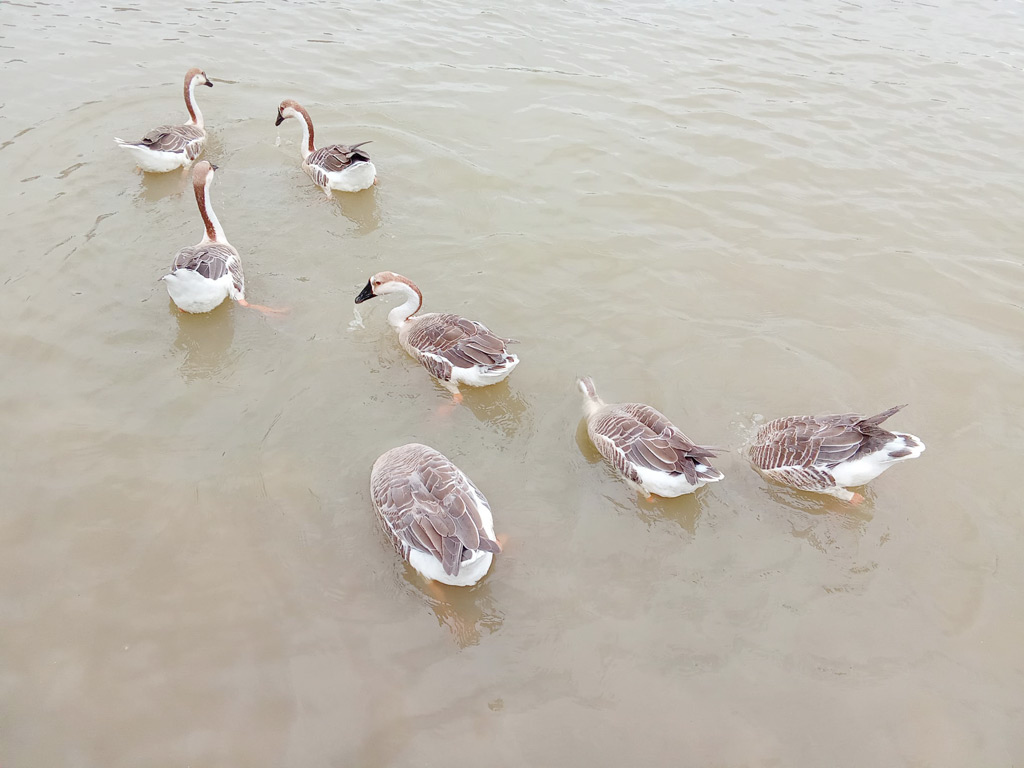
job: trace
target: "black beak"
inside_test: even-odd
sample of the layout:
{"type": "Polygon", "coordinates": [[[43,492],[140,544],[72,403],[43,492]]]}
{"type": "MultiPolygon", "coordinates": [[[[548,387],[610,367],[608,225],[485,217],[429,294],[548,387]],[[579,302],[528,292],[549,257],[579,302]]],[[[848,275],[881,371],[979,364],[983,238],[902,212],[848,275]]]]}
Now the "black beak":
{"type": "Polygon", "coordinates": [[[212,170],[217,171],[219,168],[220,167],[216,165],[211,163],[211,166],[212,170]]]}
{"type": "Polygon", "coordinates": [[[285,119],[282,115],[280,111],[278,111],[277,117],[275,123],[276,126],[279,126],[284,120],[285,119]]]}
{"type": "Polygon", "coordinates": [[[209,87],[213,87],[213,85],[212,81],[208,80],[206,80],[208,81],[204,84],[209,87]]]}
{"type": "Polygon", "coordinates": [[[355,299],[355,303],[358,304],[375,297],[371,283],[369,280],[366,285],[355,299]]]}

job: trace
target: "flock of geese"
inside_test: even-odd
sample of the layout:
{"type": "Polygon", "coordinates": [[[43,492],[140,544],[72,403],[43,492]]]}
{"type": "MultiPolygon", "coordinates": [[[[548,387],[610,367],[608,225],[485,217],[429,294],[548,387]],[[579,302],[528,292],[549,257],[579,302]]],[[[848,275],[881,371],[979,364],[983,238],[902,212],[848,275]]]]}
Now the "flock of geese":
{"type": "MultiPolygon", "coordinates": [[[[494,555],[501,552],[487,498],[457,466],[441,453],[423,444],[410,443],[385,452],[374,462],[370,482],[372,501],[384,530],[401,556],[426,579],[456,586],[474,585],[488,572],[494,555]]],[[[771,480],[804,491],[827,494],[856,505],[864,498],[848,488],[865,485],[894,464],[919,456],[926,446],[914,435],[884,429],[881,424],[904,406],[896,406],[868,418],[854,413],[778,418],[759,427],[748,453],[756,468],[771,480]]],[[[717,449],[695,444],[658,410],[641,403],[605,404],[589,376],[578,379],[589,436],[600,453],[633,489],[645,496],[679,497],[725,476],[711,465],[717,449]]],[[[485,386],[505,380],[520,362],[507,348],[514,340],[498,336],[481,323],[452,314],[421,313],[422,291],[407,277],[387,271],[373,275],[355,299],[356,303],[396,293],[405,300],[388,313],[388,322],[397,332],[400,345],[461,403],[459,385],[485,386]]],[[[276,310],[247,303],[241,257],[228,241],[211,204],[210,187],[217,167],[203,160],[193,168],[193,187],[205,231],[200,243],[179,250],[164,281],[171,299],[182,312],[203,313],[213,310],[227,298],[268,313],[276,310]]],[[[376,183],[376,170],[362,144],[315,147],[312,120],[303,106],[290,99],[280,103],[275,124],[296,117],[302,126],[302,168],[328,196],[334,191],[358,192],[376,183]]],[[[191,164],[202,152],[207,138],[203,117],[195,99],[195,87],[213,85],[203,70],[191,69],[186,75],[184,93],[189,119],[185,124],[160,126],[135,143],[115,139],[146,172],[165,172],[191,164]]]]}

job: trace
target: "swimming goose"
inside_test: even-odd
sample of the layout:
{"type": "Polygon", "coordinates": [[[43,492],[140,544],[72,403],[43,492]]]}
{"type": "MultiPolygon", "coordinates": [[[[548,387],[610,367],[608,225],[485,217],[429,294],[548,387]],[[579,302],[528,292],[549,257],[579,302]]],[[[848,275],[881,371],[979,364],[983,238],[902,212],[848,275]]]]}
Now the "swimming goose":
{"type": "Polygon", "coordinates": [[[476,584],[488,571],[494,555],[502,551],[495,538],[492,515],[487,500],[470,479],[443,454],[425,445],[411,443],[387,451],[376,460],[372,468],[370,486],[372,500],[382,526],[397,551],[415,570],[428,579],[454,586],[470,586],[476,584]]]}
{"type": "Polygon", "coordinates": [[[303,161],[302,167],[327,196],[331,196],[333,190],[352,192],[363,190],[376,183],[376,170],[368,155],[359,148],[370,141],[352,145],[331,145],[314,149],[314,129],[308,112],[294,100],[286,99],[279,106],[275,125],[279,126],[285,119],[297,117],[302,125],[303,135],[301,150],[303,161]]]}
{"type": "Polygon", "coordinates": [[[846,489],[867,484],[896,463],[918,457],[925,449],[923,442],[914,435],[888,431],[878,426],[906,405],[898,405],[869,418],[854,413],[812,416],[793,416],[776,419],[760,427],[750,448],[750,456],[756,468],[768,478],[797,489],[830,495],[856,505],[863,501],[863,495],[846,489]]]}
{"type": "Polygon", "coordinates": [[[577,381],[583,395],[588,434],[600,453],[624,478],[628,484],[650,500],[653,494],[670,498],[690,493],[706,484],[723,479],[724,475],[710,465],[708,459],[716,457],[715,449],[696,445],[662,414],[650,406],[638,403],[607,404],[598,396],[591,377],[583,377],[577,381]]]}
{"type": "Polygon", "coordinates": [[[458,385],[487,386],[504,380],[519,363],[519,357],[506,351],[506,345],[516,340],[498,337],[482,324],[453,314],[430,313],[414,317],[422,305],[422,292],[408,278],[389,271],[374,274],[355,300],[356,305],[379,295],[398,293],[406,296],[406,302],[388,312],[388,323],[398,331],[400,345],[447,389],[452,393],[456,402],[463,400],[458,385]]]}
{"type": "Polygon", "coordinates": [[[210,188],[217,167],[204,160],[197,164],[193,171],[193,185],[198,207],[204,223],[204,236],[197,245],[184,248],[176,255],[169,273],[162,278],[171,298],[182,312],[205,313],[219,306],[228,296],[242,305],[270,314],[277,314],[283,311],[248,303],[245,299],[244,275],[239,254],[226,238],[211,203],[210,188]]]}
{"type": "Polygon", "coordinates": [[[203,117],[195,100],[194,90],[197,85],[214,86],[200,68],[191,68],[185,76],[184,87],[186,105],[190,118],[184,125],[166,125],[153,129],[137,142],[127,142],[119,138],[114,138],[118,145],[130,152],[140,168],[148,172],[167,172],[190,163],[200,155],[205,145],[206,139],[203,117]]]}

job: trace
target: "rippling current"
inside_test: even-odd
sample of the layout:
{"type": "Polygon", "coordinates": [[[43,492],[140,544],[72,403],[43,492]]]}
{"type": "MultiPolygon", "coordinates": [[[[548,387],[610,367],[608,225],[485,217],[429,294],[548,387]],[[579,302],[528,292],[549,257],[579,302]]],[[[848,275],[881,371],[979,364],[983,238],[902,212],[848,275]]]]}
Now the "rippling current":
{"type": "Polygon", "coordinates": [[[109,5],[61,0],[0,5],[0,161],[3,228],[0,300],[0,764],[7,766],[805,766],[1009,766],[1024,762],[1024,567],[1018,466],[1024,447],[1024,325],[1021,4],[1016,2],[560,3],[326,2],[109,5]],[[372,516],[367,479],[375,456],[410,439],[431,444],[455,460],[488,495],[507,547],[479,587],[435,596],[394,555],[372,516]],[[216,84],[198,94],[211,135],[205,156],[220,166],[212,199],[229,238],[243,255],[249,301],[292,309],[279,319],[227,305],[206,316],[179,316],[158,281],[177,250],[202,232],[186,174],[143,176],[112,142],[184,117],[180,80],[191,65],[204,68],[216,84]],[[859,508],[771,486],[747,466],[741,444],[761,419],[802,412],[872,411],[907,402],[890,426],[922,436],[929,451],[878,479],[859,508]],[[650,402],[697,441],[722,446],[725,480],[692,496],[646,504],[616,479],[586,440],[574,377],[591,374],[606,399],[650,402]],[[460,312],[520,341],[522,363],[506,384],[469,393],[459,409],[400,348],[385,320],[388,300],[352,305],[369,275],[389,268],[421,286],[427,310],[460,312]],[[280,99],[295,98],[310,110],[320,142],[372,142],[380,187],[327,200],[300,171],[298,125],[273,126],[280,99]]]}

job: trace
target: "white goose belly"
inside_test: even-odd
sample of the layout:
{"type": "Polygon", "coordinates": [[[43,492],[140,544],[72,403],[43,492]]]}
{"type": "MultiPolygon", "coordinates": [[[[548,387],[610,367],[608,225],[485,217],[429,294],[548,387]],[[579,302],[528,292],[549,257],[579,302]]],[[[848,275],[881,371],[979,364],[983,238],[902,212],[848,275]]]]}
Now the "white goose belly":
{"type": "Polygon", "coordinates": [[[708,481],[699,478],[695,484],[689,483],[684,474],[674,475],[646,468],[636,467],[643,489],[649,493],[668,498],[673,498],[693,492],[708,481]]]}
{"type": "Polygon", "coordinates": [[[433,555],[416,550],[411,550],[408,559],[411,566],[424,577],[451,586],[472,586],[479,582],[487,573],[493,560],[493,555],[489,552],[477,551],[469,560],[462,562],[458,574],[453,576],[448,575],[444,570],[441,564],[433,555]]]}
{"type": "Polygon", "coordinates": [[[222,303],[228,297],[232,284],[230,275],[226,275],[216,280],[211,280],[191,270],[179,269],[163,278],[170,297],[179,308],[188,313],[203,313],[211,311],[222,303]]]}
{"type": "Polygon", "coordinates": [[[376,175],[375,167],[372,162],[358,162],[339,172],[330,172],[325,174],[327,178],[330,189],[346,192],[357,192],[368,188],[373,185],[376,175]]]}
{"type": "Polygon", "coordinates": [[[452,368],[452,380],[459,384],[478,387],[491,385],[506,379],[519,362],[518,356],[510,355],[510,359],[504,367],[496,370],[489,370],[485,367],[477,366],[470,368],[452,368]]]}
{"type": "Polygon", "coordinates": [[[159,173],[168,172],[181,167],[189,162],[185,152],[177,152],[157,151],[129,145],[121,145],[131,153],[139,167],[144,171],[159,173]]]}

